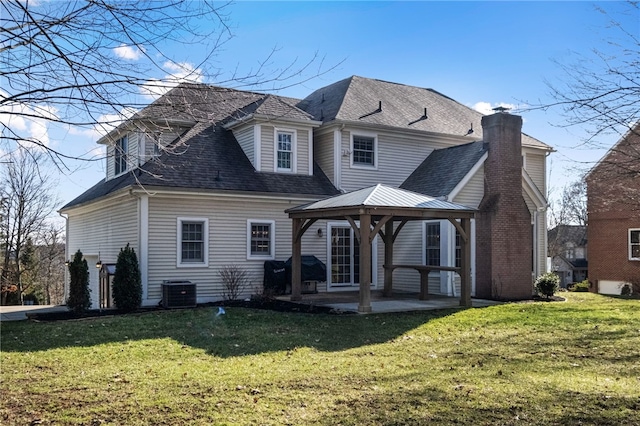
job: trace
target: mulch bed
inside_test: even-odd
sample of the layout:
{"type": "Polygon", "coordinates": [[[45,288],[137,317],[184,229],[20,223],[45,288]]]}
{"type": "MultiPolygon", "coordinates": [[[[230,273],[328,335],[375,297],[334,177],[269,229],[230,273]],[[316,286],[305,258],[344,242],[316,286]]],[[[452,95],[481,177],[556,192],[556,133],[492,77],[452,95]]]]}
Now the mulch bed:
{"type": "MultiPolygon", "coordinates": [[[[237,307],[268,310],[280,312],[306,313],[315,314],[334,314],[332,315],[355,314],[352,312],[347,312],[324,306],[307,305],[274,299],[251,299],[247,300],[223,301],[201,304],[196,307],[237,307]]],[[[133,312],[127,313],[115,309],[95,310],[89,310],[82,314],[78,314],[71,311],[39,313],[30,313],[26,315],[30,320],[41,321],[81,320],[86,319],[131,314],[140,314],[172,310],[160,306],[156,307],[143,307],[133,312]]]]}

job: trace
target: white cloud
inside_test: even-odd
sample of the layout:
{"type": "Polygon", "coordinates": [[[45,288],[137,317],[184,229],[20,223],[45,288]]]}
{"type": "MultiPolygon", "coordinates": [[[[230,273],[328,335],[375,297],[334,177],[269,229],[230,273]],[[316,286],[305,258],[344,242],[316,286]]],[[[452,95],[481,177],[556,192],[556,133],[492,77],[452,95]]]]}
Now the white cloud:
{"type": "Polygon", "coordinates": [[[144,49],[137,46],[128,46],[122,43],[120,46],[113,49],[114,53],[120,58],[130,60],[139,60],[144,52],[144,49]]]}
{"type": "Polygon", "coordinates": [[[523,107],[515,104],[501,102],[493,104],[489,102],[481,102],[483,101],[475,103],[472,107],[473,109],[485,115],[489,115],[494,113],[493,109],[495,108],[502,107],[506,108],[510,110],[517,110],[523,107]]]}
{"type": "Polygon", "coordinates": [[[182,63],[166,61],[163,66],[168,73],[163,79],[150,79],[140,88],[140,92],[146,97],[155,100],[167,92],[174,87],[184,82],[200,83],[204,81],[204,76],[201,70],[195,68],[193,64],[185,62],[182,63]]]}
{"type": "MultiPolygon", "coordinates": [[[[39,146],[50,147],[49,125],[58,119],[56,107],[40,104],[30,105],[17,102],[13,102],[0,107],[0,122],[16,137],[24,141],[30,141],[39,146]]],[[[0,98],[4,98],[8,97],[8,93],[0,90],[0,98]]]]}

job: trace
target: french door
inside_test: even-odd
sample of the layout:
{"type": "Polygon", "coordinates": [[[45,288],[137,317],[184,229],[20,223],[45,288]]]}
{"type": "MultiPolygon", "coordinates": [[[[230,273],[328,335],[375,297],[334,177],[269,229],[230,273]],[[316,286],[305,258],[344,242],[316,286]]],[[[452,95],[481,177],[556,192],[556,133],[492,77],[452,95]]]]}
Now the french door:
{"type": "MultiPolygon", "coordinates": [[[[352,228],[348,223],[328,223],[328,247],[329,279],[328,286],[329,290],[352,290],[359,287],[360,275],[360,246],[352,228]]],[[[376,264],[377,244],[375,240],[372,246],[372,287],[375,287],[376,279],[376,264]]]]}

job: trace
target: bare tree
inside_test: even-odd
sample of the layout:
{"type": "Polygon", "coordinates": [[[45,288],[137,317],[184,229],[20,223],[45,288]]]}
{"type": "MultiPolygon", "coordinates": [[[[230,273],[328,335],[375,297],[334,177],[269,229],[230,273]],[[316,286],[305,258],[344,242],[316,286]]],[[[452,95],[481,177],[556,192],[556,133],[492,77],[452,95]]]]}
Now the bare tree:
{"type": "Polygon", "coordinates": [[[565,246],[568,241],[575,242],[586,240],[587,224],[587,200],[586,181],[582,178],[574,182],[568,184],[562,189],[562,194],[551,203],[548,216],[549,220],[548,253],[551,258],[565,253],[565,246]]]}
{"type": "Polygon", "coordinates": [[[64,279],[65,257],[65,249],[64,234],[62,230],[52,224],[43,230],[42,230],[39,241],[39,267],[42,279],[39,283],[39,287],[42,291],[45,304],[60,304],[64,303],[64,279]]]}
{"type": "Polygon", "coordinates": [[[35,240],[39,232],[44,229],[46,220],[53,210],[53,207],[57,202],[52,194],[55,183],[49,176],[41,174],[38,165],[43,154],[38,151],[21,148],[10,156],[11,162],[4,164],[0,179],[6,183],[3,189],[2,220],[0,234],[3,239],[1,244],[3,257],[0,273],[3,300],[4,304],[14,288],[21,302],[24,289],[22,281],[23,277],[23,252],[29,240],[35,240]]]}
{"type": "Polygon", "coordinates": [[[549,214],[550,226],[554,227],[558,225],[574,225],[587,226],[587,201],[586,182],[583,177],[566,185],[563,189],[560,197],[555,200],[550,207],[549,214]]]}
{"type": "MultiPolygon", "coordinates": [[[[637,124],[640,120],[640,39],[637,22],[640,17],[640,3],[636,1],[627,1],[625,11],[614,13],[607,9],[606,5],[596,6],[596,12],[601,14],[607,21],[607,37],[602,48],[594,48],[589,52],[580,53],[577,60],[567,64],[558,63],[565,74],[561,82],[547,82],[553,101],[536,107],[541,109],[560,108],[564,117],[564,123],[558,124],[567,127],[580,127],[583,132],[583,148],[611,148],[602,141],[614,136],[620,138],[625,135],[639,135],[637,124]]],[[[626,149],[623,153],[630,164],[637,164],[640,160],[640,149],[626,149]]],[[[637,167],[620,168],[620,161],[617,161],[618,172],[625,176],[636,176],[640,172],[637,167]]],[[[615,145],[611,150],[618,150],[615,145]]]]}
{"type": "MultiPolygon", "coordinates": [[[[0,3],[0,53],[2,57],[0,100],[0,121],[2,125],[2,148],[9,153],[17,145],[34,144],[43,147],[60,168],[68,158],[80,158],[64,148],[56,149],[42,133],[25,130],[27,122],[44,126],[55,124],[70,127],[109,130],[149,102],[142,94],[158,96],[181,82],[206,82],[241,88],[267,87],[277,89],[303,82],[325,72],[323,60],[315,54],[305,62],[289,61],[285,67],[273,66],[275,50],[264,61],[242,74],[229,72],[214,66],[211,60],[232,35],[228,24],[227,5],[207,0],[192,1],[186,0],[155,1],[151,0],[32,1],[26,0],[5,0],[0,3]],[[180,43],[182,52],[203,52],[196,58],[189,58],[189,62],[167,56],[165,47],[171,43],[180,43]]],[[[88,160],[92,156],[79,156],[88,160]]]]}

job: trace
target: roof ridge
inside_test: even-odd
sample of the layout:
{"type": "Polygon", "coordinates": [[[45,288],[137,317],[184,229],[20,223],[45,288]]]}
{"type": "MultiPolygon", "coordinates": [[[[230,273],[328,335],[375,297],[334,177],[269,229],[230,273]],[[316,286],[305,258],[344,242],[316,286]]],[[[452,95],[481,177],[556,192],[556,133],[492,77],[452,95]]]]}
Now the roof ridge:
{"type": "Polygon", "coordinates": [[[366,205],[374,194],[381,186],[382,184],[379,183],[375,185],[369,194],[365,199],[363,202],[363,205],[366,205]]]}

